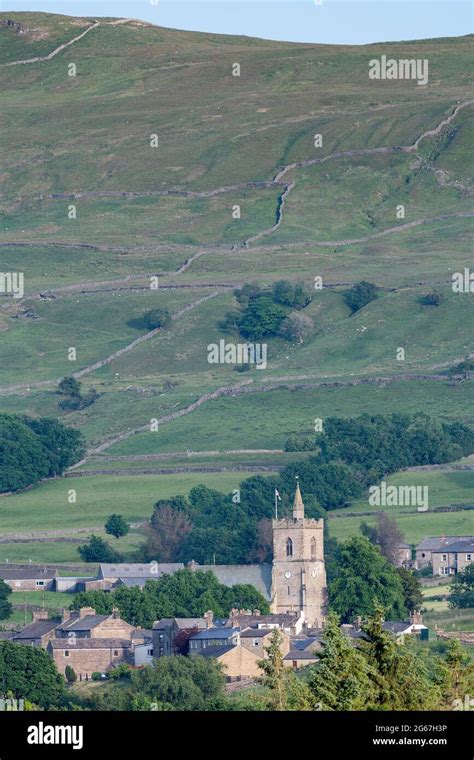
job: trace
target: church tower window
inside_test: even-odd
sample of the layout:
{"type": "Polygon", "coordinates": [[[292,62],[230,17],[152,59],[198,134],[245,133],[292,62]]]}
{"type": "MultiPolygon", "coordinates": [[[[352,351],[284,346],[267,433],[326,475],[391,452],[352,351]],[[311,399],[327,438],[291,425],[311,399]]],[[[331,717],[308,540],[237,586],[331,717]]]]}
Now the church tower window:
{"type": "Polygon", "coordinates": [[[315,537],[313,536],[310,543],[310,548],[311,560],[316,560],[317,556],[317,546],[315,537]]]}
{"type": "Polygon", "coordinates": [[[291,539],[292,538],[288,538],[286,544],[286,556],[288,557],[292,557],[293,555],[293,543],[291,539]]]}

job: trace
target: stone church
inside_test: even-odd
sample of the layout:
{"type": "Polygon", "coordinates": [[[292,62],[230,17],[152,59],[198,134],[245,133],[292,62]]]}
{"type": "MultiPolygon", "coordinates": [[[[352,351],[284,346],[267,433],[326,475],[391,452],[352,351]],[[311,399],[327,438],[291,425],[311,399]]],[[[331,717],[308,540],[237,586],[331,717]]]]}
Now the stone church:
{"type": "MultiPolygon", "coordinates": [[[[292,517],[272,520],[273,542],[273,563],[248,565],[203,565],[193,562],[187,564],[188,569],[213,572],[223,585],[248,584],[253,585],[269,603],[273,614],[295,613],[308,628],[322,627],[324,621],[326,597],[326,579],[323,549],[323,533],[324,521],[306,518],[300,488],[297,484],[293,507],[292,517]]],[[[97,578],[78,584],[77,590],[102,589],[110,590],[121,585],[130,586],[143,586],[148,579],[156,579],[167,573],[173,573],[186,566],[182,563],[155,563],[145,564],[126,563],[120,564],[101,564],[97,578]]]]}
{"type": "Polygon", "coordinates": [[[323,539],[324,521],[304,517],[304,506],[298,482],[294,499],[292,517],[272,520],[273,538],[273,554],[271,607],[273,613],[298,612],[302,614],[307,625],[314,628],[323,627],[326,597],[326,578],[323,548],[323,539]]]}

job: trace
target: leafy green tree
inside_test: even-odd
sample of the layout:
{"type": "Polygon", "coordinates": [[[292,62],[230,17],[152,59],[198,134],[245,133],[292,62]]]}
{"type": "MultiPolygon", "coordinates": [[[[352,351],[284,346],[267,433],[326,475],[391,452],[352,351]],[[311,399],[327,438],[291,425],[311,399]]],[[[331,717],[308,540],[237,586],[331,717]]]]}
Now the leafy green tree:
{"type": "Polygon", "coordinates": [[[474,607],[474,564],[470,564],[461,571],[456,574],[451,584],[449,595],[449,606],[455,608],[468,609],[474,607]]]}
{"type": "Polygon", "coordinates": [[[264,674],[261,680],[262,684],[270,690],[274,696],[273,710],[284,710],[286,702],[285,695],[285,670],[281,648],[283,637],[277,628],[272,632],[269,646],[264,647],[264,651],[267,655],[265,659],[259,660],[258,664],[264,674]]]}
{"type": "Polygon", "coordinates": [[[153,330],[159,328],[165,328],[169,326],[171,322],[171,315],[167,308],[156,308],[145,313],[143,319],[146,326],[149,330],[153,330]]]}
{"type": "Polygon", "coordinates": [[[272,288],[272,295],[274,302],[295,309],[301,309],[308,305],[311,301],[311,293],[303,283],[294,284],[286,280],[282,280],[275,283],[272,288]]]}
{"type": "Polygon", "coordinates": [[[0,492],[18,491],[35,484],[42,479],[59,475],[69,466],[80,459],[84,451],[83,441],[79,431],[66,429],[60,422],[46,418],[33,419],[23,416],[0,414],[0,492]]]}
{"type": "Polygon", "coordinates": [[[257,663],[264,673],[260,680],[263,686],[269,690],[270,697],[265,709],[278,711],[285,710],[308,710],[312,708],[313,702],[310,690],[305,682],[296,678],[292,670],[284,665],[282,649],[283,636],[277,628],[271,634],[269,646],[263,647],[266,657],[257,663]]]}
{"type": "Polygon", "coordinates": [[[58,385],[58,393],[68,396],[73,397],[75,396],[80,397],[81,395],[81,383],[77,379],[72,376],[68,376],[63,378],[58,385]]]}
{"type": "Polygon", "coordinates": [[[351,622],[356,615],[365,616],[374,614],[378,604],[382,605],[390,619],[402,619],[408,614],[405,606],[402,581],[397,571],[365,537],[353,537],[339,545],[335,556],[336,576],[329,585],[329,600],[331,609],[338,613],[344,622],[351,622]]]}
{"type": "Polygon", "coordinates": [[[4,694],[10,690],[17,699],[26,699],[44,709],[56,708],[61,705],[65,695],[63,678],[58,674],[54,663],[46,651],[38,647],[29,647],[6,641],[0,641],[0,693],[4,694]]]}
{"type": "Polygon", "coordinates": [[[355,284],[350,290],[345,293],[344,298],[346,303],[353,313],[354,313],[362,308],[372,301],[376,299],[378,295],[378,290],[377,286],[366,281],[362,281],[355,284]]]}
{"type": "Polygon", "coordinates": [[[422,608],[424,599],[423,596],[421,583],[413,572],[403,567],[398,567],[397,571],[402,583],[404,602],[406,608],[410,613],[422,608]]]}
{"type": "Polygon", "coordinates": [[[8,598],[12,592],[11,587],[0,578],[0,621],[9,618],[12,613],[13,608],[8,598]]]}
{"type": "Polygon", "coordinates": [[[215,661],[197,655],[191,656],[175,655],[156,659],[153,667],[146,667],[138,671],[134,671],[131,676],[131,683],[132,691],[149,698],[154,702],[167,705],[176,710],[191,711],[201,711],[212,708],[214,702],[222,698],[225,680],[219,664],[215,661]]]}
{"type": "Polygon", "coordinates": [[[77,681],[77,675],[74,670],[70,665],[67,665],[65,669],[65,675],[66,681],[70,684],[71,684],[77,681]]]}
{"type": "Polygon", "coordinates": [[[90,538],[88,543],[78,547],[78,552],[83,560],[86,562],[102,562],[107,563],[120,562],[122,558],[121,554],[112,548],[108,542],[101,538],[93,535],[90,538]]]}
{"type": "Polygon", "coordinates": [[[84,606],[92,606],[98,614],[109,614],[114,606],[118,608],[123,618],[132,625],[150,628],[155,620],[165,617],[201,617],[207,610],[212,610],[217,618],[228,616],[232,608],[244,608],[259,609],[262,614],[266,614],[270,611],[267,601],[252,585],[240,584],[230,587],[220,584],[213,572],[193,571],[184,569],[172,574],[165,574],[157,580],[148,580],[143,589],[136,587],[119,587],[111,592],[97,591],[82,592],[76,595],[70,609],[78,609],[84,606]]]}
{"type": "Polygon", "coordinates": [[[251,300],[237,321],[237,323],[240,333],[246,338],[253,340],[259,340],[266,337],[276,335],[286,314],[285,309],[274,303],[269,296],[261,296],[261,297],[251,300]]]}
{"type": "Polygon", "coordinates": [[[374,614],[363,626],[364,637],[360,640],[360,650],[367,660],[372,685],[375,692],[370,694],[365,709],[390,710],[434,710],[438,708],[442,700],[441,690],[438,683],[432,678],[426,660],[414,651],[409,644],[399,645],[393,635],[383,629],[383,607],[376,606],[374,614]]]}
{"type": "Polygon", "coordinates": [[[309,500],[309,496],[313,495],[324,509],[331,510],[347,506],[353,499],[361,496],[363,492],[359,479],[357,471],[344,463],[328,462],[323,462],[318,458],[311,457],[301,462],[291,463],[282,471],[281,476],[284,491],[292,496],[294,492],[295,476],[299,477],[302,491],[305,498],[305,504],[309,500]]]}
{"type": "Polygon", "coordinates": [[[319,660],[317,664],[311,667],[311,674],[309,680],[309,686],[315,701],[321,709],[337,711],[364,709],[367,698],[371,695],[372,688],[369,677],[370,671],[367,661],[340,627],[338,616],[332,611],[328,616],[323,633],[322,644],[322,650],[317,652],[319,660]]]}
{"type": "Polygon", "coordinates": [[[434,291],[424,295],[420,298],[420,302],[424,305],[429,306],[438,306],[444,301],[444,297],[442,293],[434,291]]]}
{"type": "Polygon", "coordinates": [[[122,516],[117,514],[111,514],[107,519],[105,526],[105,530],[107,534],[112,535],[118,538],[122,537],[128,534],[130,530],[130,526],[122,516]]]}

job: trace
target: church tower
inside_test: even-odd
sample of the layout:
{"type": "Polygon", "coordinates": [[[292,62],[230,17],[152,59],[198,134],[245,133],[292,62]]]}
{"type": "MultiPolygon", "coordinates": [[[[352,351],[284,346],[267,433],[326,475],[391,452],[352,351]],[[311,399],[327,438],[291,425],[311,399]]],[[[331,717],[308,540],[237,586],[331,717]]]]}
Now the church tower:
{"type": "Polygon", "coordinates": [[[297,483],[292,518],[277,519],[272,520],[273,538],[272,604],[272,613],[285,613],[289,611],[303,613],[306,624],[310,627],[322,627],[324,622],[326,595],[326,579],[323,549],[323,520],[304,518],[304,506],[298,481],[297,483]]]}

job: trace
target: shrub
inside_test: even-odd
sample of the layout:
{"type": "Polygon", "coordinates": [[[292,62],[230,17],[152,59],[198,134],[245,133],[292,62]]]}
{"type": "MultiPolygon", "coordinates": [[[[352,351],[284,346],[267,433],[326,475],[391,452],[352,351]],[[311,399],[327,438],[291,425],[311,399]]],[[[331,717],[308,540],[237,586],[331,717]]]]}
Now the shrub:
{"type": "Polygon", "coordinates": [[[344,296],[345,301],[353,313],[359,310],[378,297],[378,289],[376,285],[365,281],[361,281],[353,286],[350,291],[346,292],[344,296]]]}

